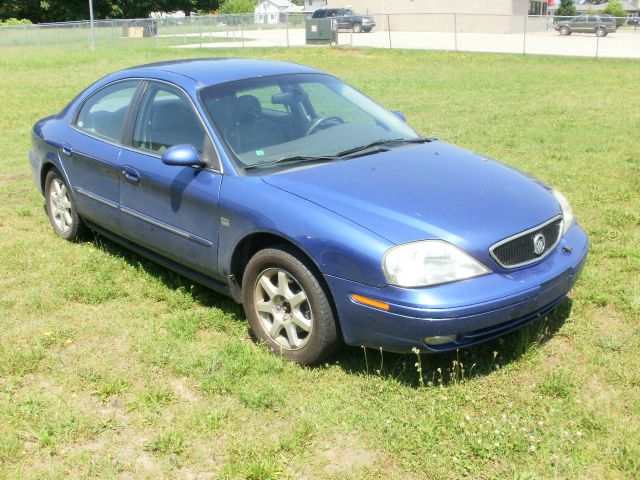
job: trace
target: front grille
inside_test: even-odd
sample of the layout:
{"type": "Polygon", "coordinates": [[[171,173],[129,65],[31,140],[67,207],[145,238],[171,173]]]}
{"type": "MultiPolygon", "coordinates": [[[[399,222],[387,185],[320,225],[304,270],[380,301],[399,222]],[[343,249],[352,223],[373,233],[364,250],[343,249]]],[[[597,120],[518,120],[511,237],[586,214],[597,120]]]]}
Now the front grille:
{"type": "Polygon", "coordinates": [[[508,238],[497,243],[490,248],[490,254],[502,267],[509,268],[514,268],[533,263],[547,256],[555,247],[560,239],[562,228],[562,217],[559,216],[531,229],[508,238]],[[536,244],[537,243],[538,251],[536,251],[536,244]]]}

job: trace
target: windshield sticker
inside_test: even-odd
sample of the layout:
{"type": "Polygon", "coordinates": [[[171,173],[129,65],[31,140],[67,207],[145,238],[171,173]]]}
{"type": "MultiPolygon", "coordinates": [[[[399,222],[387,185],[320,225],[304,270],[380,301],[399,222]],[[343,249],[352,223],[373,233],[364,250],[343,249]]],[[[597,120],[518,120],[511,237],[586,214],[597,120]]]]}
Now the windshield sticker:
{"type": "Polygon", "coordinates": [[[255,152],[256,156],[264,156],[264,150],[256,150],[255,152]]]}

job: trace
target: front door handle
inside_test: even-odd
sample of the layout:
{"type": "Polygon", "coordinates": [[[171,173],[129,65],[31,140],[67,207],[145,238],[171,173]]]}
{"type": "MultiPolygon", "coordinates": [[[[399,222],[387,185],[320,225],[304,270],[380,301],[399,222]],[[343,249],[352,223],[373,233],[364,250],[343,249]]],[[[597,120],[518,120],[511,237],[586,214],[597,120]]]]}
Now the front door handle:
{"type": "Polygon", "coordinates": [[[134,184],[138,184],[140,181],[140,175],[138,171],[132,167],[128,166],[124,166],[121,172],[127,182],[134,184]]]}

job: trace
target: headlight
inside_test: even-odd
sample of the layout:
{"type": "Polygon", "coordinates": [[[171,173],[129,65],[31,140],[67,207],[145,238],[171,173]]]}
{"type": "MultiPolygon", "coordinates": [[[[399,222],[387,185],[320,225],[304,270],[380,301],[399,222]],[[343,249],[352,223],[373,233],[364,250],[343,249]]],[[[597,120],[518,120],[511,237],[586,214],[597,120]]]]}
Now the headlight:
{"type": "Polygon", "coordinates": [[[446,242],[439,240],[427,240],[397,246],[388,250],[383,257],[382,266],[386,279],[390,284],[403,287],[414,287],[427,286],[466,279],[490,273],[490,270],[462,250],[446,242]]]}
{"type": "Polygon", "coordinates": [[[560,192],[554,189],[552,192],[554,196],[558,202],[561,208],[563,219],[563,230],[562,235],[564,236],[568,230],[571,226],[574,220],[574,216],[572,208],[567,198],[560,192]]]}

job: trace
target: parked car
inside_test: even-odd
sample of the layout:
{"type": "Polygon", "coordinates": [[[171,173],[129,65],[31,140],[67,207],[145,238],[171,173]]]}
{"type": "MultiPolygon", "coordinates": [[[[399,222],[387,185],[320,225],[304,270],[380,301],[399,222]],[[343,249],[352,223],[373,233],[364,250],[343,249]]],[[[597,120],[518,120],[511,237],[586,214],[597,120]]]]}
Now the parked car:
{"type": "Polygon", "coordinates": [[[66,240],[77,240],[88,228],[243,304],[254,337],[292,361],[311,365],[326,358],[343,343],[398,352],[455,350],[506,334],[552,311],[574,285],[587,256],[588,238],[575,221],[567,198],[549,186],[499,162],[414,132],[400,113],[392,113],[337,78],[308,67],[288,63],[243,59],[196,59],[143,65],[110,74],[86,89],[57,114],[39,120],[33,128],[29,156],[34,181],[45,197],[46,210],[55,233],[66,240]]]}
{"type": "Polygon", "coordinates": [[[580,33],[595,33],[598,37],[603,37],[610,33],[616,32],[617,28],[615,18],[609,15],[582,15],[580,16],[561,20],[555,23],[555,29],[562,35],[570,35],[575,32],[580,33]]]}
{"type": "Polygon", "coordinates": [[[640,17],[636,17],[628,17],[627,24],[633,26],[635,26],[640,25],[640,17]]]}
{"type": "Polygon", "coordinates": [[[352,30],[354,33],[369,32],[375,27],[375,19],[371,16],[361,15],[352,11],[351,9],[341,8],[322,8],[317,10],[313,13],[312,18],[335,18],[338,23],[338,29],[347,30],[352,30]]]}

